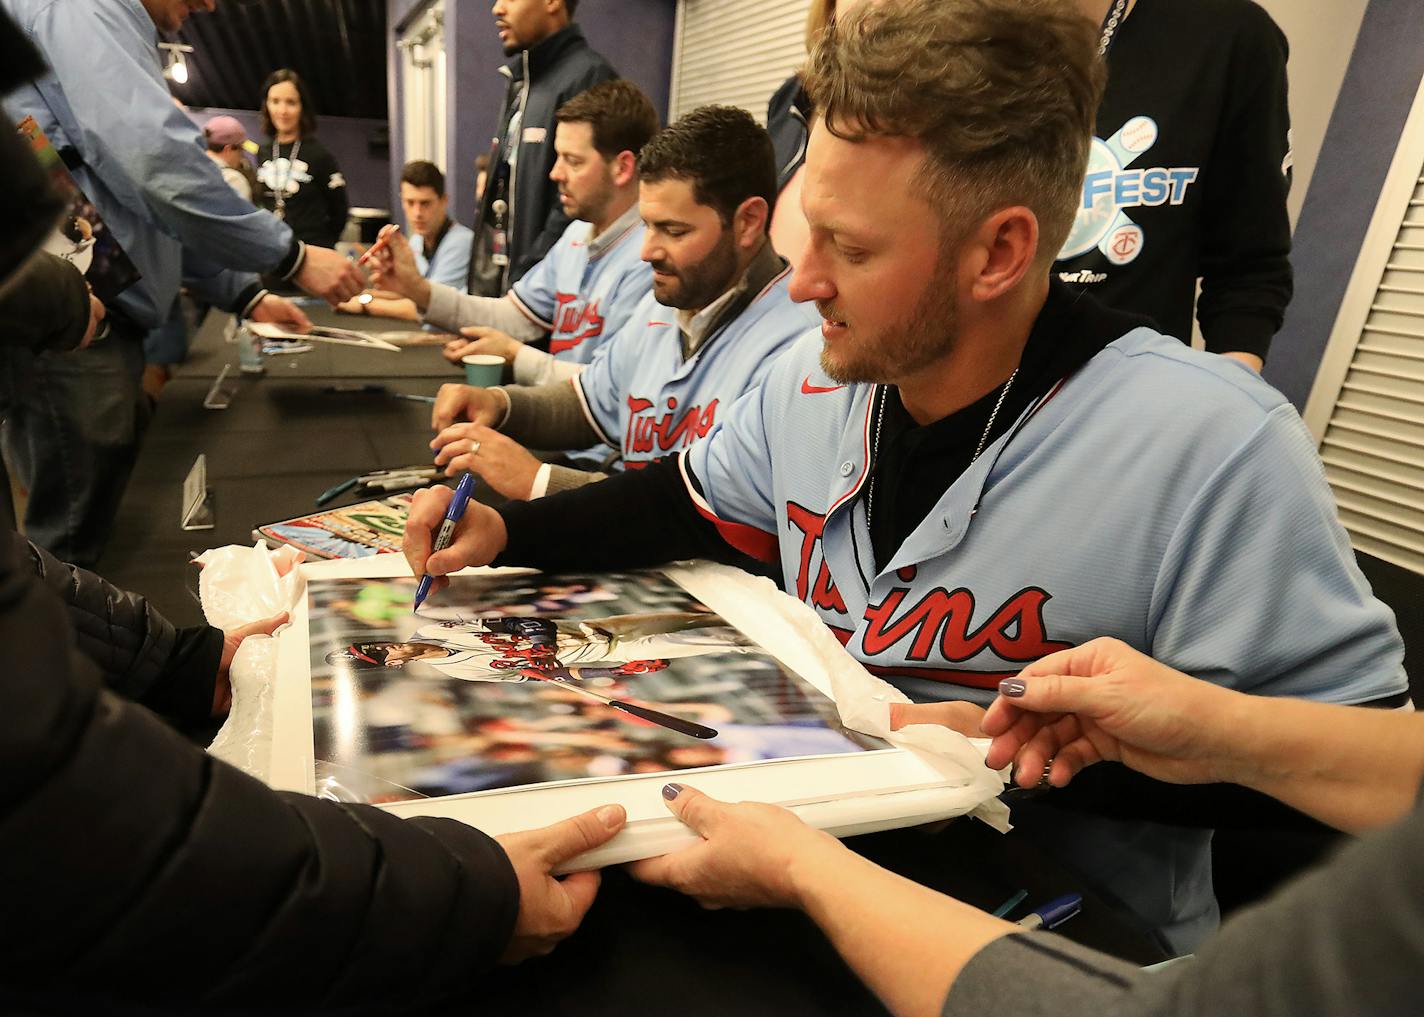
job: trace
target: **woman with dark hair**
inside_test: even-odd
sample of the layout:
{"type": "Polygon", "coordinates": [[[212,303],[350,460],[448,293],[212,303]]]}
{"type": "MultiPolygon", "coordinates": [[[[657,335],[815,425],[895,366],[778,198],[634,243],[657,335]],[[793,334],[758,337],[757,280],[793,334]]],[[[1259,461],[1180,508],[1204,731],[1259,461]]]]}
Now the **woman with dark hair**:
{"type": "Polygon", "coordinates": [[[259,116],[262,130],[271,140],[259,150],[259,177],[262,205],[287,222],[300,240],[318,246],[333,248],[345,225],[349,206],[344,178],[333,154],[316,138],[316,117],[311,95],[303,79],[292,69],[280,69],[269,75],[263,85],[259,116]]]}

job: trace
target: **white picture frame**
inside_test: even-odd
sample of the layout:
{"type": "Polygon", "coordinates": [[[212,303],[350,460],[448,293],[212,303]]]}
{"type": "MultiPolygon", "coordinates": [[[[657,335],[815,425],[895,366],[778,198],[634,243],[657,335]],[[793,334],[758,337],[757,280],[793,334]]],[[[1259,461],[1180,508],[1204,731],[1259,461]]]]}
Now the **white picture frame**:
{"type": "MultiPolygon", "coordinates": [[[[625,829],[603,847],[573,860],[568,870],[595,868],[660,854],[694,842],[696,837],[666,810],[660,789],[671,780],[688,783],[719,799],[767,801],[790,809],[812,825],[841,837],[924,823],[982,811],[994,816],[1001,779],[982,764],[984,746],[944,730],[920,728],[935,750],[910,745],[839,755],[733,764],[672,772],[585,779],[384,804],[378,807],[401,817],[431,816],[457,819],[494,836],[542,826],[608,803],[623,805],[629,818],[625,829]]],[[[854,721],[876,703],[901,697],[851,658],[806,608],[767,582],[720,566],[697,565],[663,568],[669,577],[756,642],[780,662],[838,703],[844,724],[882,737],[890,733],[854,721]]],[[[269,782],[273,787],[310,794],[316,791],[307,599],[304,594],[279,638],[269,782]]],[[[385,578],[411,575],[403,557],[383,555],[365,559],[324,561],[302,566],[304,579],[385,578]]]]}

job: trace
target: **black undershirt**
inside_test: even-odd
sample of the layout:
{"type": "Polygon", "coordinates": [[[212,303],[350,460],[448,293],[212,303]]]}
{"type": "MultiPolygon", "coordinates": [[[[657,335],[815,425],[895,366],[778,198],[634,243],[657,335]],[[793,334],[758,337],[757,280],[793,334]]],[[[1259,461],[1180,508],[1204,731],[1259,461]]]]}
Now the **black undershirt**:
{"type": "Polygon", "coordinates": [[[447,216],[433,240],[423,239],[422,250],[428,265],[432,263],[441,244],[452,227],[454,221],[447,216]]]}
{"type": "MultiPolygon", "coordinates": [[[[896,387],[878,386],[871,419],[883,409],[878,446],[866,487],[873,490],[870,536],[877,566],[884,567],[934,507],[948,487],[968,469],[1004,386],[1002,381],[977,401],[937,421],[918,426],[903,406],[896,387]]],[[[1021,414],[1062,379],[1074,373],[1105,347],[1137,326],[1150,325],[1147,319],[1111,309],[1055,280],[1025,345],[1018,371],[984,443],[985,449],[1014,426],[1021,414]]]]}

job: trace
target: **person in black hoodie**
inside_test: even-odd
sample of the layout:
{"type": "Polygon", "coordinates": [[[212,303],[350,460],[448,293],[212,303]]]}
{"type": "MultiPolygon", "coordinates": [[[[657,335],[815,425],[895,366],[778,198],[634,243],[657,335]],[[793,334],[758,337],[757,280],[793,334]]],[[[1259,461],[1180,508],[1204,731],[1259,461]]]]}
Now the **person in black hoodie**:
{"type": "Polygon", "coordinates": [[[571,221],[558,201],[558,186],[548,178],[554,163],[555,111],[570,99],[597,84],[619,77],[610,63],[587,43],[580,28],[572,22],[578,0],[495,0],[492,10],[505,54],[513,58],[498,69],[509,80],[475,230],[468,293],[497,298],[544,257],[571,221]]]}
{"type": "MultiPolygon", "coordinates": [[[[285,622],[285,615],[226,633],[208,626],[177,630],[143,599],[50,556],[13,532],[0,532],[0,785],[0,865],[7,877],[5,920],[0,923],[0,1008],[6,1012],[117,1013],[200,1010],[406,1012],[435,1000],[472,996],[489,966],[547,952],[578,925],[598,889],[596,873],[556,880],[549,874],[560,862],[608,840],[623,825],[622,809],[606,807],[540,830],[494,839],[450,819],[398,819],[376,808],[275,791],[205,753],[182,735],[225,711],[229,695],[228,670],[240,642],[285,622]]],[[[0,132],[0,207],[10,214],[0,246],[0,294],[24,265],[26,293],[42,326],[19,330],[12,314],[0,307],[0,340],[66,349],[93,329],[86,290],[31,253],[51,228],[60,208],[35,160],[14,133],[0,132]]],[[[0,12],[0,92],[42,71],[38,58],[8,18],[0,12]]]]}
{"type": "Polygon", "coordinates": [[[317,120],[312,96],[303,79],[292,69],[280,69],[269,75],[263,85],[260,117],[262,130],[271,140],[259,150],[257,178],[261,187],[261,204],[289,224],[294,234],[305,243],[332,248],[339,239],[349,212],[346,182],[334,155],[316,138],[317,120]]]}
{"type": "Polygon", "coordinates": [[[1287,42],[1268,14],[1252,0],[1076,0],[1081,10],[1100,24],[1109,72],[1078,217],[1054,271],[1060,279],[1113,307],[1149,317],[1165,332],[1189,343],[1192,337],[1193,308],[1208,350],[1234,357],[1259,371],[1292,295],[1290,224],[1286,205],[1292,162],[1287,87],[1287,42]]]}

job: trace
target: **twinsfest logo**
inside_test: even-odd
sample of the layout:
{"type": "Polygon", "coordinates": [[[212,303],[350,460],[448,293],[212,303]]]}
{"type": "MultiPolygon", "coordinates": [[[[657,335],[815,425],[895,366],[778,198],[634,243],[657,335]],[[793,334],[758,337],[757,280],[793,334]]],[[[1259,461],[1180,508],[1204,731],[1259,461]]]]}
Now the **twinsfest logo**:
{"type": "Polygon", "coordinates": [[[1131,164],[1154,145],[1159,136],[1156,123],[1148,116],[1130,118],[1109,140],[1093,139],[1079,208],[1071,233],[1058,256],[1060,260],[1074,258],[1096,248],[1114,265],[1125,265],[1138,258],[1147,240],[1141,227],[1127,213],[1134,208],[1182,204],[1199,175],[1199,167],[1165,167],[1131,168],[1131,164]]]}

